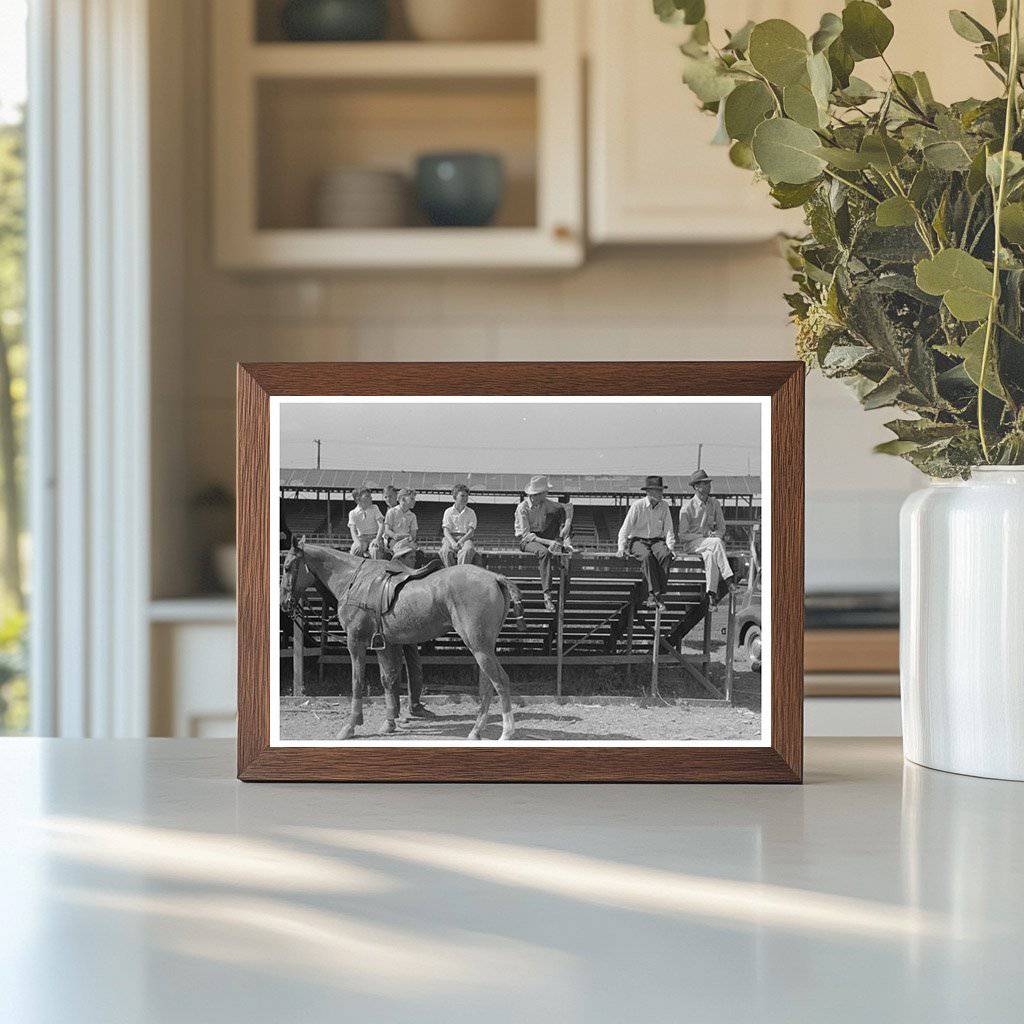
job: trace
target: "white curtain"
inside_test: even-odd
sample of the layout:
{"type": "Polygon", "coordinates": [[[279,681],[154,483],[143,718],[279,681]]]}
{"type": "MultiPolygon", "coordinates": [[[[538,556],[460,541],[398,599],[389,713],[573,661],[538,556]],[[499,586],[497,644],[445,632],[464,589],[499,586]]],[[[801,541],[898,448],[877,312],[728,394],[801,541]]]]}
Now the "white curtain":
{"type": "Polygon", "coordinates": [[[35,0],[30,4],[28,137],[30,416],[30,526],[32,534],[30,688],[34,731],[43,736],[144,736],[148,721],[148,416],[149,258],[147,64],[147,0],[35,0]]]}

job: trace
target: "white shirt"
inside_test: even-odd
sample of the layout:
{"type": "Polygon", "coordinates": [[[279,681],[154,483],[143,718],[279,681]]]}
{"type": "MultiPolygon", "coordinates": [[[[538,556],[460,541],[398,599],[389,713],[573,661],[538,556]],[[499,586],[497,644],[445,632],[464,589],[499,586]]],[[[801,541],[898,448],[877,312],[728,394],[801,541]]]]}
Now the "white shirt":
{"type": "Polygon", "coordinates": [[[666,501],[662,500],[653,505],[648,498],[644,497],[632,503],[618,535],[618,547],[624,551],[630,538],[658,539],[663,538],[670,550],[674,548],[675,538],[670,508],[666,501]]]}
{"type": "Polygon", "coordinates": [[[418,531],[418,523],[415,513],[411,511],[404,511],[399,505],[389,509],[385,518],[386,528],[392,539],[392,551],[395,556],[417,550],[414,536],[418,531]]]}
{"type": "Polygon", "coordinates": [[[467,505],[460,511],[453,505],[445,511],[442,520],[442,527],[459,537],[477,527],[477,516],[473,509],[467,505]]]}
{"type": "Polygon", "coordinates": [[[358,536],[376,536],[380,523],[383,522],[383,517],[379,509],[375,504],[372,504],[365,510],[357,506],[350,511],[348,518],[348,525],[350,530],[355,529],[358,536]]]}
{"type": "Polygon", "coordinates": [[[720,502],[712,495],[704,503],[695,495],[682,505],[680,511],[679,533],[681,537],[687,540],[699,539],[708,536],[724,539],[726,530],[725,518],[720,502]]]}

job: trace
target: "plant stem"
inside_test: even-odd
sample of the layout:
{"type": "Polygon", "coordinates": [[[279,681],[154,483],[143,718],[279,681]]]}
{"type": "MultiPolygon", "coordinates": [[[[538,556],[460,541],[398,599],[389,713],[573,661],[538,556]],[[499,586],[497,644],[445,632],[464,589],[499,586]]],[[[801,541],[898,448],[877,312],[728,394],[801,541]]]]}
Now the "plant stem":
{"type": "Polygon", "coordinates": [[[872,202],[876,204],[879,202],[878,198],[859,185],[835,174],[826,167],[823,169],[823,173],[862,194],[872,202]]]}
{"type": "Polygon", "coordinates": [[[978,386],[977,414],[981,446],[986,462],[992,463],[984,422],[984,388],[994,326],[997,319],[1001,246],[1001,215],[1005,196],[1007,161],[1016,109],[1016,90],[1018,81],[1020,0],[1011,0],[1009,14],[1010,52],[1006,99],[1006,108],[1000,164],[999,182],[994,207],[994,244],[992,284],[989,311],[986,323],[978,386]]]}

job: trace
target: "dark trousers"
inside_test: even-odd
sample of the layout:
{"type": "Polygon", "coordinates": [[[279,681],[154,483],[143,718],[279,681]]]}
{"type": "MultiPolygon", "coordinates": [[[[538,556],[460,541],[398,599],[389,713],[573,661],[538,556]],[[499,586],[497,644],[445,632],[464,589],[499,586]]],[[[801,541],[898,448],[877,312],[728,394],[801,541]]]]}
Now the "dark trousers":
{"type": "Polygon", "coordinates": [[[552,563],[557,556],[553,555],[550,548],[535,540],[531,540],[521,543],[521,548],[523,552],[536,554],[538,558],[541,588],[544,593],[549,595],[553,592],[552,581],[552,563]]]}
{"type": "Polygon", "coordinates": [[[649,592],[661,597],[667,590],[672,555],[664,540],[660,538],[651,539],[632,538],[628,548],[629,554],[640,562],[647,591],[641,596],[644,600],[649,592]]]}
{"type": "MultiPolygon", "coordinates": [[[[552,554],[550,548],[534,540],[521,542],[521,551],[536,554],[539,562],[540,581],[543,593],[553,596],[552,573],[553,565],[556,559],[564,559],[567,565],[569,558],[568,554],[558,555],[552,554]]],[[[547,519],[542,530],[536,535],[550,541],[557,540],[565,521],[565,510],[560,505],[547,519]]]]}

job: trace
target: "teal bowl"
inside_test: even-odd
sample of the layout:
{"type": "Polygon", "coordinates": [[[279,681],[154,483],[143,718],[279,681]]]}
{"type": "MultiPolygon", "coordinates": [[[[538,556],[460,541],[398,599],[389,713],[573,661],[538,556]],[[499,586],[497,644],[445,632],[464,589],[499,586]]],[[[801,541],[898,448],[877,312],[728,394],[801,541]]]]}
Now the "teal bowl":
{"type": "Polygon", "coordinates": [[[284,34],[288,40],[307,42],[371,41],[382,39],[387,27],[387,0],[288,0],[281,12],[281,21],[284,34]]]}
{"type": "Polygon", "coordinates": [[[418,202],[432,225],[442,227],[480,227],[491,223],[503,199],[505,181],[503,161],[499,155],[479,152],[439,152],[424,154],[417,159],[415,180],[418,202]]]}

